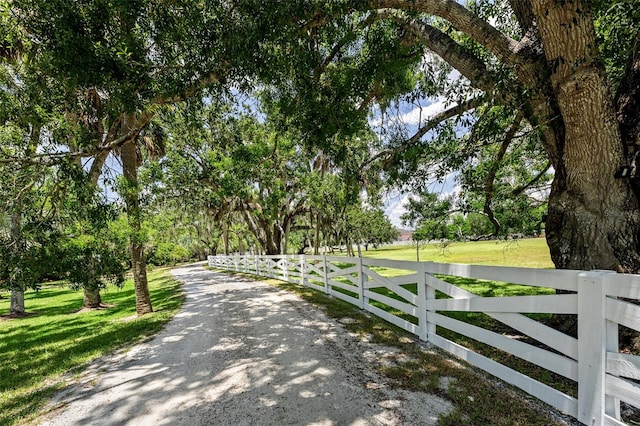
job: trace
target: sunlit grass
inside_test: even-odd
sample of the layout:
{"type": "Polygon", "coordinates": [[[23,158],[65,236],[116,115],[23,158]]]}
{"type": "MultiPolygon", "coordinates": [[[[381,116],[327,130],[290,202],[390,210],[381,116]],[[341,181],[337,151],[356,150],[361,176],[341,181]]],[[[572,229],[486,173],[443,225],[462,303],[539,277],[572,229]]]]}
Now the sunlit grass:
{"type": "MultiPolygon", "coordinates": [[[[78,312],[82,307],[82,293],[59,285],[47,285],[37,292],[27,292],[25,298],[26,309],[33,315],[23,318],[0,321],[0,353],[2,357],[0,364],[0,425],[16,424],[34,415],[42,405],[44,400],[60,387],[59,377],[62,373],[78,371],[90,361],[116,349],[142,340],[156,333],[177,311],[185,299],[180,284],[171,277],[168,269],[160,269],[149,273],[149,285],[152,302],[155,312],[139,318],[135,317],[135,298],[132,281],[128,281],[122,289],[110,288],[103,291],[103,302],[111,307],[101,310],[78,312]]],[[[9,301],[4,297],[0,302],[0,315],[7,314],[9,309],[9,301]]]]}
{"type": "Polygon", "coordinates": [[[362,250],[362,256],[381,259],[416,261],[419,254],[419,260],[446,263],[457,263],[502,266],[513,266],[535,268],[553,268],[554,266],[551,260],[547,244],[545,238],[530,238],[510,241],[500,240],[472,242],[453,242],[445,246],[438,243],[433,243],[426,245],[421,245],[418,253],[416,253],[416,245],[387,246],[376,249],[362,250]]]}

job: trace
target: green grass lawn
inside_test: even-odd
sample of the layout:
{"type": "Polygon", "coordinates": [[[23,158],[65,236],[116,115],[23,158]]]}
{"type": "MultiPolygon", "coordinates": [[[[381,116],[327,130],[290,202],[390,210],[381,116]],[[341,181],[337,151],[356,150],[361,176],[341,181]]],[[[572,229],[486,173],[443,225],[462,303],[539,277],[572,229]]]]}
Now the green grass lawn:
{"type": "MultiPolygon", "coordinates": [[[[184,295],[178,282],[171,277],[167,268],[149,272],[149,289],[155,313],[135,318],[135,298],[132,280],[127,281],[123,288],[108,288],[102,292],[103,303],[112,306],[107,309],[81,312],[83,297],[82,293],[60,285],[45,285],[38,291],[28,291],[25,296],[25,307],[33,315],[17,319],[0,318],[0,425],[11,425],[23,422],[34,416],[49,396],[61,387],[60,377],[63,373],[80,371],[89,362],[105,354],[140,341],[156,333],[177,311],[184,300],[184,295]]],[[[0,301],[0,315],[8,314],[9,300],[4,297],[0,301]]]]}
{"type": "MultiPolygon", "coordinates": [[[[536,268],[554,268],[545,238],[532,238],[526,239],[507,241],[502,240],[471,242],[453,242],[445,247],[441,244],[435,243],[424,245],[420,245],[419,256],[420,261],[430,261],[444,263],[456,263],[503,266],[512,266],[536,268]]],[[[417,256],[415,243],[414,245],[388,246],[361,252],[363,256],[372,258],[415,261],[417,256]]]]}
{"type": "MultiPolygon", "coordinates": [[[[536,268],[553,268],[546,242],[542,237],[509,241],[502,240],[473,242],[455,242],[445,248],[440,244],[420,245],[419,261],[430,261],[444,263],[457,263],[536,268]]],[[[508,283],[449,276],[438,276],[443,280],[483,297],[517,296],[548,294],[556,293],[553,289],[512,284],[508,283]]],[[[362,252],[362,256],[377,259],[385,259],[411,261],[416,261],[416,246],[387,246],[362,252]]],[[[412,271],[381,267],[372,267],[380,276],[391,277],[411,273],[412,271]]],[[[418,319],[405,314],[377,302],[372,302],[372,304],[416,324],[418,319]]],[[[383,287],[375,287],[372,291],[403,301],[402,298],[383,287]]],[[[466,313],[451,315],[457,317],[478,317],[483,314],[466,313]]],[[[417,289],[415,283],[402,286],[417,295],[417,289]]],[[[337,266],[344,269],[353,265],[349,263],[332,262],[337,266]]],[[[357,297],[356,293],[334,287],[335,290],[357,297]]],[[[340,282],[348,283],[346,279],[336,278],[340,282]]],[[[490,320],[491,325],[496,320],[490,320]]]]}

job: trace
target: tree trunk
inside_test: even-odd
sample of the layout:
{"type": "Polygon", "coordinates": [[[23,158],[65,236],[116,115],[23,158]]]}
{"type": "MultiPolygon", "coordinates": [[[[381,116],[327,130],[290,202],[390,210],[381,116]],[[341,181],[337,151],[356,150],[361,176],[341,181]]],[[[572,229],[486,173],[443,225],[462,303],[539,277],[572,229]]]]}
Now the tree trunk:
{"type": "Polygon", "coordinates": [[[146,259],[142,243],[131,243],[131,252],[133,267],[134,286],[136,298],[136,311],[139,316],[153,312],[152,304],[150,298],[148,287],[146,268],[146,259]]]}
{"type": "Polygon", "coordinates": [[[135,143],[135,138],[123,144],[121,148],[121,157],[126,186],[124,195],[129,225],[131,229],[130,248],[136,299],[136,311],[139,316],[149,313],[153,311],[149,294],[146,270],[146,260],[144,252],[144,239],[142,235],[141,224],[141,211],[139,203],[139,194],[137,170],[138,164],[137,150],[135,143]]]}
{"type": "Polygon", "coordinates": [[[316,216],[316,221],[314,231],[314,245],[313,252],[314,256],[319,254],[320,236],[320,212],[318,212],[316,216]]]}
{"type": "Polygon", "coordinates": [[[288,247],[289,237],[291,226],[291,220],[287,219],[286,220],[285,230],[283,235],[281,244],[282,250],[282,254],[286,255],[288,251],[288,247]]]}
{"type": "Polygon", "coordinates": [[[225,255],[229,255],[230,250],[229,237],[229,226],[227,222],[221,224],[222,226],[222,237],[223,241],[224,253],[225,255]]]}
{"type": "Polygon", "coordinates": [[[546,0],[533,3],[550,73],[550,81],[561,115],[563,128],[556,132],[556,150],[558,161],[554,163],[555,175],[549,200],[549,208],[546,232],[552,259],[558,268],[581,269],[609,269],[621,271],[637,271],[640,265],[637,230],[640,224],[637,200],[627,179],[615,179],[616,170],[624,163],[623,150],[612,97],[607,84],[605,72],[598,55],[595,32],[588,7],[577,2],[561,2],[546,0]]]}
{"type": "Polygon", "coordinates": [[[99,308],[102,303],[101,296],[99,288],[84,288],[84,293],[83,306],[86,308],[99,308]]]}
{"type": "MultiPolygon", "coordinates": [[[[10,314],[15,315],[22,315],[26,312],[25,308],[24,295],[25,292],[24,283],[19,282],[17,283],[13,283],[11,290],[10,305],[10,314]]],[[[21,248],[20,240],[21,236],[21,230],[20,215],[16,213],[11,215],[11,222],[10,233],[13,244],[12,250],[19,252],[21,248]]],[[[19,258],[20,254],[18,252],[16,258],[19,258]]]]}
{"type": "Polygon", "coordinates": [[[258,214],[256,218],[252,215],[248,208],[244,208],[242,212],[245,222],[256,239],[262,247],[266,255],[274,255],[281,254],[280,249],[280,242],[279,238],[281,238],[279,232],[274,234],[273,230],[277,230],[277,226],[269,223],[269,221],[258,214]]]}
{"type": "Polygon", "coordinates": [[[10,309],[9,313],[12,315],[24,315],[26,311],[25,312],[24,293],[25,293],[23,289],[12,289],[10,299],[10,309]]]}
{"type": "Polygon", "coordinates": [[[275,255],[282,254],[280,249],[279,244],[275,239],[273,233],[268,233],[267,235],[266,244],[264,248],[266,256],[267,255],[275,255]]]}
{"type": "Polygon", "coordinates": [[[244,255],[245,254],[245,250],[241,233],[238,233],[237,235],[238,247],[238,251],[240,255],[244,255]]]}

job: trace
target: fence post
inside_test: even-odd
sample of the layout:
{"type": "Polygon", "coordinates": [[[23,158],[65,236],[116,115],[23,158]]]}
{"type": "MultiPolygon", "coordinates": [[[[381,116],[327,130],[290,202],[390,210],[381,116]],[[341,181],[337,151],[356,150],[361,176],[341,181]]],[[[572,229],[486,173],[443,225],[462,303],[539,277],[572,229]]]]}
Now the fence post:
{"type": "Polygon", "coordinates": [[[328,275],[329,274],[328,269],[328,265],[327,256],[323,254],[323,259],[324,265],[323,269],[324,281],[324,290],[326,294],[330,294],[329,280],[328,275]]]}
{"type": "Polygon", "coordinates": [[[269,260],[271,261],[269,262],[270,268],[270,277],[273,278],[279,278],[277,275],[278,267],[277,263],[275,260],[274,255],[270,255],[272,256],[269,260]]]}
{"type": "MultiPolygon", "coordinates": [[[[606,351],[611,352],[619,352],[619,336],[618,334],[619,328],[617,323],[612,321],[606,320],[606,351]]],[[[620,404],[620,400],[610,396],[605,396],[605,413],[614,418],[619,420],[621,419],[620,404]]]]}
{"type": "Polygon", "coordinates": [[[284,265],[283,275],[284,281],[288,282],[289,280],[289,259],[287,255],[285,255],[284,260],[284,265]]]}
{"type": "Polygon", "coordinates": [[[304,286],[305,286],[305,279],[306,281],[305,274],[305,257],[304,255],[300,255],[299,258],[300,268],[299,266],[300,272],[300,284],[304,286]]]}
{"type": "Polygon", "coordinates": [[[608,275],[616,272],[610,271],[591,271],[578,274],[578,420],[587,425],[601,425],[605,423],[605,387],[607,339],[605,283],[608,275]]]}
{"type": "Polygon", "coordinates": [[[363,266],[362,257],[356,258],[356,263],[358,271],[358,288],[359,308],[365,310],[365,284],[363,266]]]}
{"type": "MultiPolygon", "coordinates": [[[[432,286],[427,284],[427,274],[429,269],[428,266],[434,263],[432,262],[425,262],[424,265],[424,275],[426,290],[426,300],[436,300],[436,289],[432,286]]],[[[437,331],[435,321],[431,320],[435,314],[437,312],[433,310],[431,312],[427,311],[426,317],[427,331],[427,341],[429,334],[436,335],[437,331]]]]}
{"type": "Polygon", "coordinates": [[[417,299],[419,338],[424,341],[428,341],[429,325],[427,321],[427,317],[426,304],[428,295],[427,293],[425,264],[418,262],[416,267],[417,283],[417,299]]]}

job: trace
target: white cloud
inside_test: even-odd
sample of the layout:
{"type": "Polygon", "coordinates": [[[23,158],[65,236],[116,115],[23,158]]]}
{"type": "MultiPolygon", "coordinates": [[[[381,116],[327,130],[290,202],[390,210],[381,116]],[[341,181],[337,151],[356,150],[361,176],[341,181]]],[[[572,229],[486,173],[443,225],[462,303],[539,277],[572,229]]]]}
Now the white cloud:
{"type": "Polygon", "coordinates": [[[425,106],[417,106],[407,113],[400,116],[399,121],[405,124],[413,125],[417,125],[430,119],[441,112],[445,110],[445,98],[439,97],[434,101],[430,102],[425,106]]]}
{"type": "Polygon", "coordinates": [[[386,199],[384,202],[384,210],[386,215],[394,226],[398,228],[403,228],[400,217],[407,211],[404,206],[411,194],[401,194],[396,191],[391,192],[393,193],[388,194],[386,199]]]}

